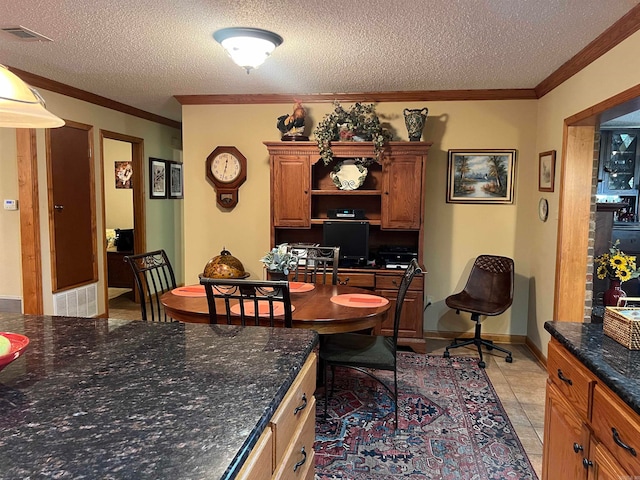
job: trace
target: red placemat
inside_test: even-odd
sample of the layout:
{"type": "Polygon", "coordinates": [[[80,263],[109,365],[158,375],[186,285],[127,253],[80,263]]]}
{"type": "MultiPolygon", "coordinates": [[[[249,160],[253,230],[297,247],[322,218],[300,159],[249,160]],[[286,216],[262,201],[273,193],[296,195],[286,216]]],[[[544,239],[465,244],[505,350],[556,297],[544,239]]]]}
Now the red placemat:
{"type": "Polygon", "coordinates": [[[173,294],[178,296],[193,297],[202,297],[206,296],[204,285],[193,285],[189,286],[185,286],[174,289],[172,291],[173,294]]]}
{"type": "Polygon", "coordinates": [[[315,288],[315,285],[311,283],[297,282],[289,282],[290,292],[293,293],[299,293],[311,291],[315,288]]]}
{"type": "Polygon", "coordinates": [[[389,302],[386,298],[374,295],[362,294],[343,294],[330,297],[332,302],[343,306],[363,308],[373,308],[383,306],[389,303],[389,302]]]}
{"type": "MultiPolygon", "coordinates": [[[[259,317],[269,317],[269,301],[258,301],[259,317]]],[[[245,301],[244,306],[245,315],[254,315],[255,310],[253,301],[245,301]]],[[[274,311],[274,316],[280,316],[284,314],[284,304],[276,301],[273,305],[274,311]]],[[[238,303],[230,307],[231,312],[236,315],[240,315],[241,313],[240,304],[238,303]]],[[[292,312],[296,309],[292,304],[292,312]]]]}

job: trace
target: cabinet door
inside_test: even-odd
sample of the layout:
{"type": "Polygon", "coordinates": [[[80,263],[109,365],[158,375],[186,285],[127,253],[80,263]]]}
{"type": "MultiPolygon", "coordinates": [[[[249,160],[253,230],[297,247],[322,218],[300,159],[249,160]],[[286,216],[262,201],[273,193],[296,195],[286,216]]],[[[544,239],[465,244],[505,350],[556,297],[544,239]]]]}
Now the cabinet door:
{"type": "Polygon", "coordinates": [[[543,469],[542,476],[543,480],[553,480],[557,479],[568,480],[587,479],[587,472],[583,465],[583,459],[588,455],[588,431],[578,415],[567,402],[554,384],[548,381],[546,392],[545,425],[543,447],[543,469]]]}
{"type": "Polygon", "coordinates": [[[593,441],[590,450],[590,463],[588,480],[617,480],[631,478],[627,473],[613,458],[606,448],[601,444],[593,441]]]}
{"type": "MultiPolygon", "coordinates": [[[[422,292],[408,290],[406,294],[401,315],[398,336],[405,338],[423,338],[422,292]]],[[[391,305],[387,317],[382,323],[381,327],[376,328],[376,334],[380,335],[393,336],[393,327],[395,307],[396,304],[397,290],[377,290],[376,294],[384,297],[388,299],[391,305]]]]}
{"type": "Polygon", "coordinates": [[[423,207],[422,202],[422,157],[409,155],[403,156],[396,155],[384,158],[382,181],[383,187],[381,206],[381,229],[419,229],[422,217],[421,212],[423,207]]]}
{"type": "Polygon", "coordinates": [[[271,189],[273,193],[273,225],[277,227],[299,227],[306,228],[311,226],[310,211],[310,168],[308,156],[278,156],[272,158],[272,184],[271,189]]]}
{"type": "Polygon", "coordinates": [[[636,160],[637,148],[637,132],[632,130],[630,131],[614,131],[602,133],[601,154],[601,165],[602,185],[599,193],[624,195],[629,193],[634,194],[638,183],[637,174],[637,164],[636,160]]]}

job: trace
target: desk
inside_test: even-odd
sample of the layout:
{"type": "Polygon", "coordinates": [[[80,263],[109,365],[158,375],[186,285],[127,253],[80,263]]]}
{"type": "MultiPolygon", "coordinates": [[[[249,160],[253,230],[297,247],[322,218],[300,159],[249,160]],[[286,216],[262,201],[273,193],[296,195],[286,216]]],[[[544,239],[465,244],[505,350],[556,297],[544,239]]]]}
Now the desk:
{"type": "MultiPolygon", "coordinates": [[[[380,324],[386,317],[392,303],[381,306],[368,308],[342,306],[329,301],[332,296],[344,294],[372,294],[370,290],[340,285],[327,285],[317,284],[312,291],[300,293],[291,292],[291,301],[295,308],[292,315],[294,328],[303,328],[316,330],[320,334],[342,333],[362,330],[372,328],[380,324]]],[[[161,301],[167,315],[174,319],[189,323],[209,323],[208,305],[206,297],[188,297],[175,295],[170,291],[161,296],[161,301]]],[[[220,306],[223,312],[225,308],[221,302],[220,306]]]]}

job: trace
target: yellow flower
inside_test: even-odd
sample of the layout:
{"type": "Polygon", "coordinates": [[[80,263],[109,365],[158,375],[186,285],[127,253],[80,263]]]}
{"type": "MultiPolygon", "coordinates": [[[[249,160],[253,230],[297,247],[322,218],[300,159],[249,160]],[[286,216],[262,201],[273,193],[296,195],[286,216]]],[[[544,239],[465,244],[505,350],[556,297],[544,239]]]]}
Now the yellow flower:
{"type": "Polygon", "coordinates": [[[597,269],[597,277],[600,279],[604,279],[606,278],[608,273],[607,269],[605,265],[600,265],[597,269]]]}
{"type": "Polygon", "coordinates": [[[620,279],[623,282],[628,280],[631,279],[631,273],[626,267],[622,267],[618,269],[616,273],[616,277],[620,279]]]}
{"type": "Polygon", "coordinates": [[[620,252],[611,257],[610,262],[611,266],[615,268],[623,267],[627,265],[627,262],[620,252]]]}

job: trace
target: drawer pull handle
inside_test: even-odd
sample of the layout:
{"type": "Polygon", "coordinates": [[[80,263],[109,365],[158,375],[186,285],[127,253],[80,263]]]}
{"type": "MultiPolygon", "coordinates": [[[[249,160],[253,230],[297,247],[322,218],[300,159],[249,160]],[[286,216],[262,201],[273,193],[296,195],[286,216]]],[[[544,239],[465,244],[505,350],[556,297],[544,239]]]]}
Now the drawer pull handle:
{"type": "Polygon", "coordinates": [[[628,451],[634,456],[637,456],[637,453],[635,449],[629,445],[625,444],[620,438],[619,434],[616,428],[612,427],[612,434],[614,442],[619,446],[628,451]]]}
{"type": "Polygon", "coordinates": [[[346,277],[344,281],[339,279],[338,284],[341,285],[347,285],[350,279],[349,277],[346,277]]]}
{"type": "Polygon", "coordinates": [[[568,384],[571,385],[573,384],[572,380],[564,376],[564,375],[561,369],[558,369],[558,373],[557,374],[559,379],[568,384]]]}
{"type": "Polygon", "coordinates": [[[304,410],[307,407],[308,401],[306,396],[307,395],[303,393],[302,400],[302,404],[298,406],[294,409],[294,415],[297,415],[300,411],[304,410]]]}
{"type": "Polygon", "coordinates": [[[575,453],[578,453],[584,450],[583,446],[577,443],[574,443],[573,445],[573,449],[575,453]]]}
{"type": "Polygon", "coordinates": [[[296,463],[293,469],[294,472],[296,472],[298,468],[300,468],[306,462],[307,456],[304,446],[303,446],[300,453],[303,455],[303,456],[302,460],[296,463]]]}

